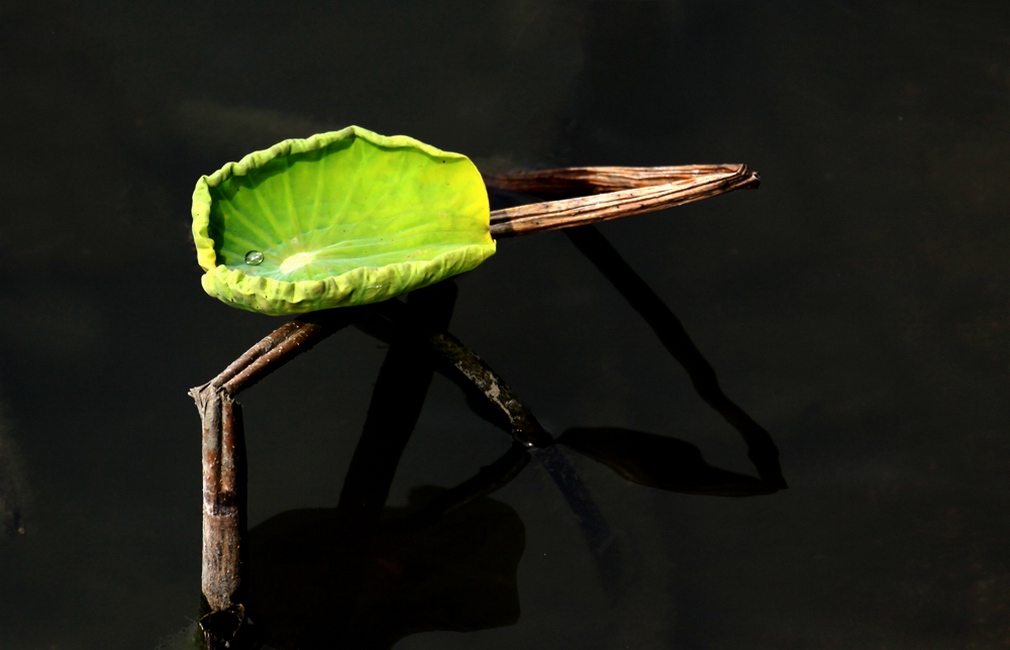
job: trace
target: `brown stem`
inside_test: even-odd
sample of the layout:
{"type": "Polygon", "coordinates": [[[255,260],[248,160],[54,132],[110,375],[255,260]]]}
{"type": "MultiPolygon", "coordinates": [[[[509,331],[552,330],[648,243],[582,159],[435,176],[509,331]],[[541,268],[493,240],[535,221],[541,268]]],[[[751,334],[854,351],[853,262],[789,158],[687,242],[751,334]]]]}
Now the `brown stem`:
{"type": "Polygon", "coordinates": [[[547,447],[553,443],[553,438],[538,422],[531,411],[523,404],[504,380],[490,366],[446,330],[435,331],[413,317],[407,306],[396,300],[375,304],[375,312],[384,316],[394,323],[398,331],[395,336],[421,337],[425,346],[435,354],[437,360],[480,392],[497,413],[508,421],[513,439],[527,447],[547,447]]]}
{"type": "Polygon", "coordinates": [[[217,388],[221,387],[241,373],[246,372],[251,365],[282,343],[290,336],[305,328],[308,324],[296,319],[286,323],[273,331],[242,354],[209,383],[217,388]]]}
{"type": "Polygon", "coordinates": [[[279,327],[248,350],[219,375],[209,383],[213,386],[221,388],[230,395],[235,395],[258,382],[289,361],[310,348],[320,341],[350,324],[359,314],[359,308],[343,308],[311,313],[299,317],[279,327]]]}
{"type": "Polygon", "coordinates": [[[221,396],[214,405],[221,409],[212,420],[212,426],[205,430],[204,449],[204,569],[202,579],[203,590],[213,610],[222,610],[240,602],[236,597],[241,581],[241,521],[240,492],[244,491],[238,477],[243,460],[235,454],[240,448],[241,424],[238,420],[238,405],[227,396],[221,396]]]}
{"type": "Polygon", "coordinates": [[[200,620],[205,643],[211,650],[237,646],[239,637],[246,633],[243,587],[243,537],[245,533],[245,453],[241,408],[234,398],[240,391],[251,386],[316,343],[350,323],[360,312],[349,308],[307,315],[284,324],[254,345],[210,382],[190,390],[199,411],[202,423],[203,518],[202,591],[209,613],[200,620]]]}
{"type": "Polygon", "coordinates": [[[684,167],[627,168],[623,167],[574,168],[484,177],[489,188],[540,194],[569,196],[577,192],[591,192],[591,196],[582,196],[507,208],[492,212],[490,229],[492,237],[498,238],[583,225],[670,208],[744,188],[756,188],[760,182],[758,174],[744,165],[707,165],[684,167]]]}
{"type": "Polygon", "coordinates": [[[208,385],[191,392],[201,413],[203,448],[203,523],[202,590],[211,614],[200,621],[205,642],[209,648],[227,647],[244,631],[245,613],[242,594],[242,545],[245,528],[244,487],[245,470],[243,431],[240,406],[221,390],[208,385]]]}

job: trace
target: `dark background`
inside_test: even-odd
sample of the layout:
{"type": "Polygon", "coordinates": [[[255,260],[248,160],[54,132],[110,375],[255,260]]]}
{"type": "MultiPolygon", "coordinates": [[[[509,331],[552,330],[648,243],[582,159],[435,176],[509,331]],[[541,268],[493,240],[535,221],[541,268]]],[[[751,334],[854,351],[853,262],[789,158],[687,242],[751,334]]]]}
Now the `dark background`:
{"type": "MultiPolygon", "coordinates": [[[[518,571],[522,616],[515,626],[470,633],[426,633],[405,638],[396,648],[1010,648],[1008,373],[1010,9],[988,2],[568,2],[563,0],[398,2],[36,2],[0,3],[0,387],[7,420],[2,431],[26,514],[27,537],[0,540],[0,649],[155,648],[194,620],[199,595],[200,511],[199,422],[187,389],[208,379],[281,321],[232,309],[204,295],[189,234],[190,195],[197,176],[279,140],[356,124],[468,154],[484,171],[594,164],[644,165],[743,162],[762,172],[762,189],[602,226],[601,230],[676,313],[733,398],[774,436],[791,489],[769,496],[736,500],[675,494],[627,484],[591,460],[575,462],[617,535],[624,559],[618,597],[607,596],[573,514],[545,474],[533,465],[495,497],[516,510],[526,526],[526,550],[518,571]]],[[[740,437],[694,393],[686,375],[616,292],[560,233],[500,241],[498,254],[461,281],[452,330],[500,372],[555,433],[574,426],[617,426],[677,436],[700,446],[711,464],[751,472],[740,437]]],[[[345,331],[243,396],[249,441],[251,524],[293,507],[333,506],[362,424],[383,347],[357,331],[345,331]]],[[[470,412],[454,385],[437,377],[394,484],[391,504],[402,504],[412,486],[457,484],[505,451],[509,440],[470,412]]]]}

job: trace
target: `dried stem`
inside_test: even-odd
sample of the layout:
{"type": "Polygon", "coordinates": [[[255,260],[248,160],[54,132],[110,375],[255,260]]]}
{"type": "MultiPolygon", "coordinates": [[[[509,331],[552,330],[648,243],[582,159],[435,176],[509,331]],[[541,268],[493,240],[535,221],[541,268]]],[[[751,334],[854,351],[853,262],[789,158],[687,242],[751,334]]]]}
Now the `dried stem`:
{"type": "MultiPolygon", "coordinates": [[[[413,317],[408,307],[399,301],[393,300],[374,305],[375,311],[394,323],[396,330],[394,336],[408,336],[421,339],[423,344],[435,355],[435,359],[454,374],[462,378],[464,383],[477,389],[499,415],[508,421],[513,439],[526,447],[549,447],[553,442],[553,438],[538,422],[531,411],[521,402],[508,385],[488,364],[447,331],[435,331],[413,317]]],[[[373,328],[370,332],[382,337],[386,333],[376,333],[373,328]]]]}
{"type": "Polygon", "coordinates": [[[204,569],[202,577],[203,591],[212,610],[223,610],[240,603],[238,596],[241,584],[241,544],[243,532],[241,500],[244,490],[240,478],[243,472],[244,459],[241,455],[242,427],[238,405],[228,396],[211,390],[207,407],[209,411],[204,431],[203,459],[204,481],[203,496],[204,520],[203,541],[204,569]]]}
{"type": "Polygon", "coordinates": [[[203,448],[203,538],[202,591],[211,615],[200,622],[204,639],[209,648],[228,647],[243,630],[245,621],[244,599],[242,593],[242,549],[245,530],[244,484],[245,464],[243,433],[240,407],[227,393],[208,384],[191,392],[201,413],[203,448]]]}
{"type": "Polygon", "coordinates": [[[351,308],[317,313],[293,320],[276,329],[244,353],[211,381],[189,391],[197,405],[202,420],[203,476],[203,522],[202,589],[209,613],[200,620],[205,643],[211,650],[233,646],[246,631],[243,589],[243,540],[245,533],[245,463],[244,436],[240,405],[233,399],[240,391],[251,386],[319,341],[349,324],[360,312],[351,308]]]}
{"type": "Polygon", "coordinates": [[[219,389],[232,396],[253,385],[289,361],[307,350],[320,341],[350,324],[360,315],[360,308],[344,308],[311,313],[296,318],[279,327],[251,347],[211,381],[203,386],[193,389],[189,393],[207,387],[219,389]]]}
{"type": "Polygon", "coordinates": [[[630,168],[620,167],[574,168],[484,177],[489,188],[536,194],[569,196],[576,192],[590,192],[591,195],[512,207],[492,212],[490,230],[493,237],[498,238],[583,225],[670,208],[744,188],[755,188],[760,184],[759,174],[742,165],[708,165],[685,167],[630,168]]]}
{"type": "Polygon", "coordinates": [[[441,358],[452,365],[462,376],[483,393],[487,400],[503,413],[508,419],[512,428],[512,436],[518,442],[527,447],[549,447],[553,442],[553,438],[539,423],[530,411],[518,398],[504,380],[479,357],[447,331],[431,335],[428,341],[429,347],[441,358]]]}

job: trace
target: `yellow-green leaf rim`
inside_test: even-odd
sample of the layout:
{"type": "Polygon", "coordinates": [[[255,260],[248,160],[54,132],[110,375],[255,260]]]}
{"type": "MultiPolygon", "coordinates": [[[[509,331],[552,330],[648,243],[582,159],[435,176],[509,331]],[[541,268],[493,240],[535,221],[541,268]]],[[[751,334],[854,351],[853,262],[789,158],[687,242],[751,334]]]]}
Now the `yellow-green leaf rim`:
{"type": "Polygon", "coordinates": [[[466,156],[441,150],[406,136],[383,136],[355,125],[341,130],[283,142],[248,155],[197,181],[193,196],[193,233],[199,265],[206,271],[201,283],[207,293],[232,306],[271,315],[284,315],[382,301],[475,268],[496,250],[489,232],[489,207],[486,189],[478,170],[466,156]]]}

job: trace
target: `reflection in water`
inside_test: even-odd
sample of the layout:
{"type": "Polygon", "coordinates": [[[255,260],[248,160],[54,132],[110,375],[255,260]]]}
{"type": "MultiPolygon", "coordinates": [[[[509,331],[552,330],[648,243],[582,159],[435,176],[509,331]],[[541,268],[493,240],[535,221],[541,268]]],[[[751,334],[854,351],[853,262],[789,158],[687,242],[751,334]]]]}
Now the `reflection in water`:
{"type": "MultiPolygon", "coordinates": [[[[575,245],[606,277],[622,296],[649,325],[663,345],[687,372],[698,395],[738,431],[748,447],[748,455],[763,482],[773,491],[787,487],[779,462],[779,453],[769,433],[740,407],[726,396],[719,384],[715,371],[691,340],[677,317],[593,225],[567,230],[566,234],[575,245]]],[[[602,432],[595,435],[598,441],[602,432]]]]}
{"type": "MultiPolygon", "coordinates": [[[[411,294],[409,306],[395,300],[340,313],[356,318],[360,327],[391,344],[374,389],[368,415],[336,508],[287,511],[257,526],[248,535],[248,573],[246,585],[225,600],[239,605],[209,613],[200,620],[207,638],[242,645],[248,631],[277,648],[321,647],[327,644],[386,649],[408,634],[431,630],[465,631],[514,624],[519,616],[517,570],[525,542],[524,528],[517,512],[487,496],[513,479],[534,458],[547,471],[570,507],[597,562],[601,582],[612,599],[618,598],[622,562],[613,532],[572,463],[555,442],[598,461],[629,481],[663,490],[723,496],[767,495],[785,487],[772,438],[723,394],[712,370],[673,315],[602,239],[595,242],[584,232],[576,241],[652,326],[668,348],[688,369],[701,395],[740,430],[761,478],[751,477],[708,465],[695,445],[668,437],[611,427],[569,429],[556,441],[498,375],[446,330],[455,298],[455,286],[447,281],[411,294]],[[513,436],[513,445],[501,459],[453,489],[415,488],[405,509],[385,507],[398,462],[414,429],[435,370],[454,378],[480,407],[476,410],[513,436]]],[[[256,347],[228,369],[254,383],[273,370],[255,363],[256,347]]],[[[302,327],[298,318],[267,337],[279,346],[302,327]]],[[[224,424],[241,450],[241,420],[224,424]]],[[[308,316],[310,327],[319,327],[318,317],[308,316]]]]}
{"type": "Polygon", "coordinates": [[[711,466],[704,459],[700,450],[693,444],[669,437],[625,429],[600,427],[567,429],[559,438],[558,442],[602,463],[633,483],[675,492],[724,496],[752,496],[776,492],[778,488],[768,484],[757,478],[711,466]]]}
{"type": "MultiPolygon", "coordinates": [[[[512,625],[520,618],[517,572],[525,541],[524,527],[517,513],[509,506],[488,498],[479,498],[434,521],[418,525],[347,529],[337,509],[293,510],[279,514],[255,527],[249,534],[249,610],[251,622],[266,641],[276,648],[323,648],[327,647],[388,648],[407,634],[436,630],[463,632],[512,625]]],[[[415,488],[406,507],[385,509],[380,517],[394,523],[443,494],[440,488],[415,488]]]]}
{"type": "Polygon", "coordinates": [[[26,534],[25,511],[28,492],[25,482],[22,462],[17,445],[14,440],[10,422],[0,412],[0,517],[2,521],[3,534],[11,536],[21,536],[26,534]]]}
{"type": "MultiPolygon", "coordinates": [[[[285,512],[255,527],[249,534],[249,615],[258,635],[277,648],[324,647],[388,648],[405,635],[430,630],[467,631],[514,624],[520,616],[516,572],[525,541],[524,527],[513,508],[483,496],[509,480],[529,461],[524,449],[516,444],[501,460],[453,490],[415,488],[406,508],[385,508],[393,475],[420,413],[434,369],[432,354],[412,341],[400,339],[392,344],[378,376],[365,424],[336,508],[285,512]]],[[[410,296],[416,324],[439,331],[447,326],[455,296],[455,286],[446,282],[410,296]]]]}

